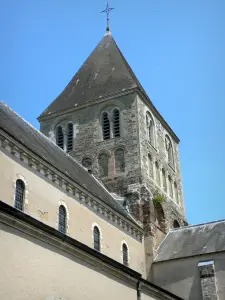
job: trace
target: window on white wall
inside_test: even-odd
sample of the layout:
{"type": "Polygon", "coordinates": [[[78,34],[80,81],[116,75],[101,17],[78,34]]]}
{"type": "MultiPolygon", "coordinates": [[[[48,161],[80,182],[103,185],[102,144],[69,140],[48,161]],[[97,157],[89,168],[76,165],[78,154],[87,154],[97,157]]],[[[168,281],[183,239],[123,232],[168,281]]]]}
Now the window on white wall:
{"type": "Polygon", "coordinates": [[[25,190],[25,186],[24,182],[20,179],[19,178],[16,182],[15,197],[15,203],[14,207],[19,210],[23,211],[24,203],[25,190]]]}
{"type": "Polygon", "coordinates": [[[98,227],[96,226],[95,225],[93,231],[94,245],[94,249],[100,252],[101,249],[100,244],[100,232],[98,227]]]}
{"type": "Polygon", "coordinates": [[[123,242],[122,248],[123,262],[124,265],[127,266],[128,266],[128,248],[126,244],[124,243],[123,242]]]}
{"type": "Polygon", "coordinates": [[[64,206],[62,205],[59,206],[58,221],[58,230],[63,233],[66,234],[66,230],[67,220],[66,210],[64,206]]]}

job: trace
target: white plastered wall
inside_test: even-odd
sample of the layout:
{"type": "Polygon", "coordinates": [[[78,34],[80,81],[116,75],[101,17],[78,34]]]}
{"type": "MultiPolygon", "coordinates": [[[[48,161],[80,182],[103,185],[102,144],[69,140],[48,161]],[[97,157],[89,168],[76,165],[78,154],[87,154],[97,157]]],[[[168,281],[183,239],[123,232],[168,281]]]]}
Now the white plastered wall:
{"type": "Polygon", "coordinates": [[[93,247],[93,240],[91,232],[92,225],[95,221],[101,229],[102,234],[101,247],[101,252],[106,255],[122,263],[121,256],[121,243],[124,239],[129,246],[130,256],[129,266],[138,272],[143,274],[144,279],[145,278],[144,245],[115,226],[111,224],[92,211],[81,203],[50,183],[46,181],[45,177],[42,178],[29,169],[2,152],[0,152],[0,164],[1,168],[0,177],[1,186],[0,191],[0,199],[10,205],[14,206],[14,182],[18,173],[26,179],[27,194],[26,207],[25,213],[26,213],[39,220],[56,229],[59,227],[57,222],[59,203],[63,203],[66,207],[69,217],[67,227],[68,225],[68,235],[89,246],[89,247],[93,247]]]}

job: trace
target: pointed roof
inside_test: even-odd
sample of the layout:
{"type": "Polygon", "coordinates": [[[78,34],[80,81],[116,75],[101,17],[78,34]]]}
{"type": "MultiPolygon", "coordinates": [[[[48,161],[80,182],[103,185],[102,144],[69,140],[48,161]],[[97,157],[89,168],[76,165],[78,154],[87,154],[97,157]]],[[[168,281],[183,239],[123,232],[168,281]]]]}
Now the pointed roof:
{"type": "Polygon", "coordinates": [[[106,33],[93,51],[72,79],[62,92],[47,108],[40,116],[40,117],[68,109],[74,107],[85,104],[90,101],[96,100],[110,95],[126,91],[137,87],[140,85],[138,81],[121,52],[111,34],[108,30],[106,33]]]}
{"type": "Polygon", "coordinates": [[[151,106],[152,111],[153,111],[178,144],[179,143],[179,139],[161,115],[153,104],[130,67],[113,38],[109,30],[108,29],[101,40],[72,79],[61,93],[42,113],[38,118],[39,121],[46,117],[51,116],[51,114],[60,113],[80,106],[87,105],[91,102],[106,98],[115,97],[124,93],[131,92],[135,90],[141,94],[145,100],[147,105],[151,106]]]}

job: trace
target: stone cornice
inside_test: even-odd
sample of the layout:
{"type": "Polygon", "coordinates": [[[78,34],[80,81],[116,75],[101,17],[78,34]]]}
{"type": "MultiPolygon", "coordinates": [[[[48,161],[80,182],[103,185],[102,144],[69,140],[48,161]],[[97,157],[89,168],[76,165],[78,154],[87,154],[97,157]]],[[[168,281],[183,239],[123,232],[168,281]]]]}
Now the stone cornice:
{"type": "Polygon", "coordinates": [[[179,297],[169,292],[167,292],[166,296],[163,292],[162,294],[163,289],[162,289],[155,285],[155,287],[153,284],[149,285],[149,282],[145,280],[142,280],[141,283],[140,288],[142,293],[146,293],[148,295],[153,296],[158,298],[156,299],[163,300],[172,300],[176,299],[183,300],[179,297]]]}
{"type": "Polygon", "coordinates": [[[114,99],[118,97],[124,96],[134,93],[136,90],[136,88],[131,88],[131,89],[108,95],[104,97],[100,98],[94,99],[82,105],[78,105],[76,108],[74,105],[74,107],[63,110],[59,112],[52,113],[47,115],[41,115],[37,118],[39,122],[60,116],[62,115],[71,113],[78,110],[83,109],[87,107],[93,106],[93,105],[97,104],[114,99]]]}
{"type": "Polygon", "coordinates": [[[41,115],[37,118],[39,122],[53,118],[59,116],[73,112],[77,110],[83,109],[90,106],[114,99],[114,98],[123,96],[136,92],[146,104],[149,107],[164,126],[177,143],[181,142],[180,141],[176,134],[174,132],[162,116],[156,108],[147,94],[144,90],[139,87],[135,87],[125,91],[123,91],[109,95],[105,97],[94,99],[82,105],[63,110],[59,112],[52,113],[47,115],[41,115]]]}
{"type": "Polygon", "coordinates": [[[112,208],[108,206],[99,199],[80,186],[66,175],[51,165],[46,161],[35,154],[6,133],[0,129],[0,145],[3,149],[3,151],[7,152],[19,161],[20,160],[30,168],[38,173],[47,179],[52,181],[56,185],[57,185],[67,193],[74,199],[100,214],[105,218],[106,218],[124,231],[125,231],[134,238],[141,242],[143,237],[143,232],[142,228],[137,225],[124,217],[112,208]]]}

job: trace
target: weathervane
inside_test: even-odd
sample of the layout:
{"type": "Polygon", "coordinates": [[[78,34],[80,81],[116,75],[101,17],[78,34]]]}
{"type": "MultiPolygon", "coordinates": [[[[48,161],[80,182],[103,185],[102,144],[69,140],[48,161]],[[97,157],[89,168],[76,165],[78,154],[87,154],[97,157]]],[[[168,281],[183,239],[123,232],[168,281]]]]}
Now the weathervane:
{"type": "Polygon", "coordinates": [[[107,20],[107,24],[106,31],[109,31],[109,15],[110,11],[114,9],[115,8],[110,8],[109,5],[108,0],[107,2],[106,9],[101,12],[102,13],[106,13],[107,20]]]}

